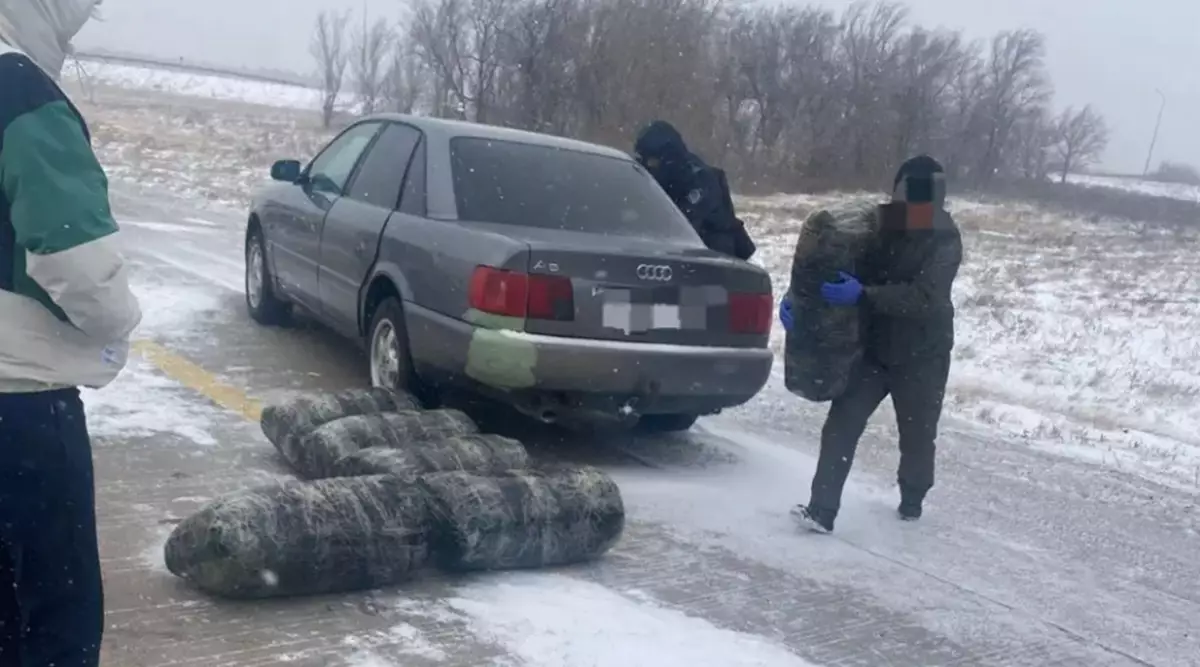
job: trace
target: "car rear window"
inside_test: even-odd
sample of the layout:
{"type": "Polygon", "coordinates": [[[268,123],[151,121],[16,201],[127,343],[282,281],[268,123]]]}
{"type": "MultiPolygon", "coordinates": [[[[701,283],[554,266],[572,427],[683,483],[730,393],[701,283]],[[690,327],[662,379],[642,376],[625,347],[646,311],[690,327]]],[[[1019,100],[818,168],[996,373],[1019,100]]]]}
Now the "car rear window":
{"type": "Polygon", "coordinates": [[[695,238],[695,232],[664,192],[634,162],[574,150],[481,138],[459,137],[451,140],[450,149],[455,193],[459,218],[465,220],[608,234],[646,236],[662,238],[695,238]]]}

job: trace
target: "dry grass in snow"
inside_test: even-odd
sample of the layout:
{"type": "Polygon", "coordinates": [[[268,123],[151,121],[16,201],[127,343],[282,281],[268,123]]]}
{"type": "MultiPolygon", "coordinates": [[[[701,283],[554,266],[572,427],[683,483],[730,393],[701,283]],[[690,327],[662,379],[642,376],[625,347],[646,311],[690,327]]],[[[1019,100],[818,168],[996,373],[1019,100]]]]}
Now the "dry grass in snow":
{"type": "Polygon", "coordinates": [[[246,212],[253,194],[269,181],[269,168],[275,160],[284,158],[309,159],[333,134],[321,129],[316,113],[282,108],[97,87],[89,95],[75,94],[75,99],[88,121],[98,154],[111,179],[128,187],[148,189],[180,196],[193,201],[246,212]]]}

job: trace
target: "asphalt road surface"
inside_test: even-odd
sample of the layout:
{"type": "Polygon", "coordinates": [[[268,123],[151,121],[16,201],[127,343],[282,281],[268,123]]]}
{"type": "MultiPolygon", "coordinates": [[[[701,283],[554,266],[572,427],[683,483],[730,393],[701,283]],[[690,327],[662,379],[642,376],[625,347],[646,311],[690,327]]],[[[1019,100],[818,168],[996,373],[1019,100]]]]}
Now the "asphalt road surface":
{"type": "MultiPolygon", "coordinates": [[[[566,577],[628,596],[641,596],[719,628],[782,645],[801,659],[823,666],[1076,665],[1083,667],[1200,665],[1200,520],[1194,496],[1106,468],[1054,456],[962,423],[947,422],[940,442],[939,481],[922,522],[906,525],[894,519],[894,433],[884,418],[866,436],[835,535],[801,534],[788,517],[789,506],[806,498],[822,410],[786,395],[776,382],[743,409],[705,420],[684,436],[566,435],[487,407],[479,415],[493,428],[522,437],[539,457],[600,465],[622,485],[630,517],[623,543],[600,563],[524,578],[566,577]]],[[[189,589],[161,566],[162,541],[177,521],[221,493],[288,477],[253,420],[260,405],[295,391],[362,386],[366,362],[354,348],[314,325],[265,330],[248,320],[242,296],[241,217],[198,210],[184,202],[119,189],[113,196],[147,316],[129,372],[109,389],[86,395],[93,416],[99,511],[108,602],[105,665],[109,667],[349,666],[363,650],[399,665],[539,665],[495,633],[481,632],[468,615],[429,611],[493,574],[465,580],[431,576],[396,591],[252,603],[219,602],[189,589]],[[419,630],[420,642],[396,627],[419,630]]],[[[572,631],[578,642],[622,643],[620,632],[592,638],[586,623],[572,631]]],[[[714,667],[733,662],[714,655],[714,667]]]]}

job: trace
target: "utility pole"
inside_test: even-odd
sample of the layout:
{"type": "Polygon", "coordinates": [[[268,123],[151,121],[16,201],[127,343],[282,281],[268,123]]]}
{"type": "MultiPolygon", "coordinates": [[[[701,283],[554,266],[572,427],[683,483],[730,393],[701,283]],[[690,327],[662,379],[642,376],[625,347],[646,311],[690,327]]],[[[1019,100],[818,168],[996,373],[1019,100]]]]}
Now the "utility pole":
{"type": "Polygon", "coordinates": [[[1143,174],[1144,178],[1148,173],[1150,168],[1152,157],[1160,127],[1166,102],[1166,98],[1162,91],[1156,88],[1155,92],[1160,96],[1161,100],[1160,106],[1144,168],[1143,174]]]}

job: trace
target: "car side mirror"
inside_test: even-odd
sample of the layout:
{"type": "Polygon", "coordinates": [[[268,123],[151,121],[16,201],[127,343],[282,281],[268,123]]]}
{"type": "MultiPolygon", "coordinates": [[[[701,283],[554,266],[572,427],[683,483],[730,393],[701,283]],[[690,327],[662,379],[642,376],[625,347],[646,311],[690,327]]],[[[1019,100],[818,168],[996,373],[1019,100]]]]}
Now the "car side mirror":
{"type": "Polygon", "coordinates": [[[300,179],[302,168],[300,162],[296,160],[279,160],[272,165],[271,170],[271,176],[274,180],[283,182],[294,183],[300,179]]]}

